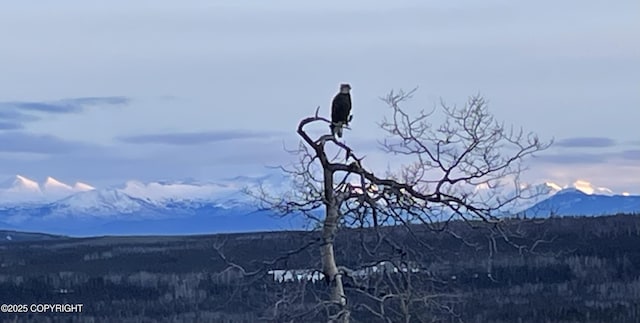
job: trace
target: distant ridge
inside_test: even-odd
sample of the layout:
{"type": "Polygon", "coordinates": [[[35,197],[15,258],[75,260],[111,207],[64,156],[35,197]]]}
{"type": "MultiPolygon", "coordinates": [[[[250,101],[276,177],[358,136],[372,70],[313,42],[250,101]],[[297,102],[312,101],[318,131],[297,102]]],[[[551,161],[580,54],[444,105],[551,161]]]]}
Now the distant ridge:
{"type": "Polygon", "coordinates": [[[534,205],[523,212],[523,215],[530,216],[544,217],[553,215],[556,216],[587,216],[610,215],[622,213],[626,213],[631,214],[636,213],[640,213],[640,195],[628,195],[624,194],[614,195],[588,194],[576,188],[565,188],[548,198],[534,205]]]}
{"type": "Polygon", "coordinates": [[[63,239],[67,239],[68,237],[60,235],[56,235],[43,233],[33,232],[26,232],[10,230],[0,230],[0,244],[12,243],[19,242],[29,241],[31,242],[35,241],[58,240],[63,239]]]}

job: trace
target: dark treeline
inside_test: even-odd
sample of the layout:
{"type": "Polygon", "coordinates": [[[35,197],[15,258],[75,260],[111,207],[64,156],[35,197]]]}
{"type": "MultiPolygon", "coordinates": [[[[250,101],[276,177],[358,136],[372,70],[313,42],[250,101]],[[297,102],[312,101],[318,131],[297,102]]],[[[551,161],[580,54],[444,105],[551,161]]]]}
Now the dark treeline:
{"type": "MultiPolygon", "coordinates": [[[[355,270],[386,259],[408,264],[408,270],[402,274],[387,275],[382,270],[367,276],[349,278],[345,283],[355,322],[383,322],[365,308],[377,306],[367,294],[381,297],[393,291],[388,286],[402,286],[408,295],[433,295],[429,302],[421,301],[410,302],[411,323],[434,319],[438,322],[528,323],[551,322],[563,323],[640,322],[640,216],[619,215],[608,217],[586,218],[555,218],[544,221],[514,221],[508,227],[509,241],[482,228],[473,229],[463,223],[452,223],[447,229],[468,239],[462,241],[445,232],[435,233],[418,226],[410,229],[389,227],[376,234],[370,230],[342,230],[337,243],[339,264],[355,270]],[[372,253],[367,251],[381,234],[398,244],[384,245],[372,253]],[[424,245],[415,243],[417,237],[424,245]]],[[[0,303],[7,304],[59,303],[84,304],[81,314],[0,314],[2,322],[267,322],[311,322],[322,319],[311,312],[327,291],[326,282],[297,279],[280,284],[266,271],[280,269],[320,269],[317,245],[300,248],[318,237],[314,232],[275,232],[179,237],[106,237],[6,243],[0,245],[0,303]]],[[[403,320],[402,314],[391,310],[386,314],[395,322],[403,320]]],[[[389,308],[401,305],[389,301],[389,308]]]]}

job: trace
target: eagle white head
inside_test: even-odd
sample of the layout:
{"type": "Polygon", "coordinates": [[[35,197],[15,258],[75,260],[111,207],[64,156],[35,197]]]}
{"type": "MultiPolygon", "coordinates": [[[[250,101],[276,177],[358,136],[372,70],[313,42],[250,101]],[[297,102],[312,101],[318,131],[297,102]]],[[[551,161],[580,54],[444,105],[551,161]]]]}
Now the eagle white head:
{"type": "Polygon", "coordinates": [[[340,86],[340,92],[343,93],[349,93],[351,89],[351,88],[350,84],[346,83],[342,83],[340,86]]]}

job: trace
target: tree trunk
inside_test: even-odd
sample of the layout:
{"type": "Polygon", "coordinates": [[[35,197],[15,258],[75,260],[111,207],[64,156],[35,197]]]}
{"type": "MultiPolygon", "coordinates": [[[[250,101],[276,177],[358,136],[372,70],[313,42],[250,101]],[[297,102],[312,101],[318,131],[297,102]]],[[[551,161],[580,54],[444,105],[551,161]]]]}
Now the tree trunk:
{"type": "Polygon", "coordinates": [[[343,286],[342,277],[339,273],[335,258],[334,247],[334,238],[337,231],[337,227],[339,218],[339,202],[336,197],[333,186],[333,171],[324,169],[324,179],[325,205],[326,213],[323,225],[322,235],[323,243],[321,247],[321,252],[323,273],[331,288],[331,302],[339,306],[340,310],[336,314],[336,319],[330,319],[330,323],[334,322],[349,323],[349,312],[346,307],[346,297],[343,286]]]}

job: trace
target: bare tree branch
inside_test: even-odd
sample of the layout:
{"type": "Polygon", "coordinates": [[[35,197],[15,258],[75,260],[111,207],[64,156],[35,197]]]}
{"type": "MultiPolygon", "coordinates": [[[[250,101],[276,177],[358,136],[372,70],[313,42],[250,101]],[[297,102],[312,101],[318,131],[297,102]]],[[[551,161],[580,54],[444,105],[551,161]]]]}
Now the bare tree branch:
{"type": "MultiPolygon", "coordinates": [[[[258,199],[263,209],[274,210],[282,215],[300,214],[316,224],[321,237],[313,245],[319,246],[324,278],[329,287],[329,297],[324,302],[327,321],[349,323],[353,311],[365,311],[382,322],[405,322],[422,321],[414,310],[418,306],[451,314],[453,310],[450,305],[435,302],[436,299],[454,299],[449,293],[427,293],[414,285],[418,280],[424,283],[437,280],[428,276],[416,261],[406,261],[408,257],[417,258],[416,248],[436,252],[415,231],[422,227],[435,232],[448,233],[476,251],[483,247],[476,242],[467,241],[448,227],[452,220],[461,220],[476,228],[480,222],[488,230],[489,254],[488,273],[491,278],[491,259],[498,250],[498,237],[512,247],[520,248],[503,225],[518,201],[537,195],[520,183],[520,174],[526,170],[522,165],[523,160],[549,147],[550,143],[543,143],[534,133],[525,133],[523,129],[508,128],[495,120],[488,110],[486,100],[479,95],[470,97],[463,107],[450,106],[443,102],[436,108],[413,115],[400,106],[415,94],[415,89],[408,92],[391,92],[382,99],[390,108],[391,114],[378,125],[388,135],[380,144],[390,157],[398,156],[402,161],[395,173],[377,174],[365,165],[365,158],[356,154],[352,148],[331,135],[322,135],[315,138],[305,129],[312,124],[330,124],[330,120],[319,115],[319,106],[314,115],[300,120],[296,131],[301,139],[300,146],[290,152],[298,157],[298,162],[291,168],[280,168],[292,178],[291,190],[275,193],[264,187],[250,193],[258,199]],[[337,253],[349,253],[343,249],[336,249],[337,232],[348,228],[374,229],[377,237],[370,245],[362,239],[363,257],[375,258],[375,261],[359,261],[360,269],[337,265],[337,253]],[[381,227],[402,227],[412,245],[394,240],[382,233],[381,227]],[[385,273],[360,275],[382,264],[391,265],[385,273]],[[429,123],[437,117],[438,111],[444,120],[438,127],[429,123]],[[351,304],[347,292],[363,301],[351,304]]],[[[528,250],[534,251],[545,240],[541,240],[528,250]]]]}

